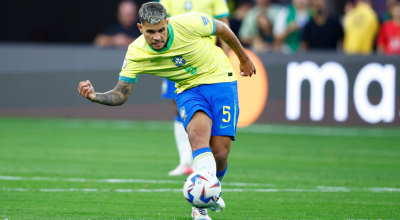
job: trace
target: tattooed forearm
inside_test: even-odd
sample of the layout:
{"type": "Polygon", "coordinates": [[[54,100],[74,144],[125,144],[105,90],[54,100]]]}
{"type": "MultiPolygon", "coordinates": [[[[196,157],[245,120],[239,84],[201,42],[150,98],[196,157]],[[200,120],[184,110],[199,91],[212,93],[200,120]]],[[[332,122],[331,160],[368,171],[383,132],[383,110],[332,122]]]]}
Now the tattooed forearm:
{"type": "Polygon", "coordinates": [[[110,91],[105,93],[96,93],[96,102],[97,102],[104,105],[113,106],[117,106],[121,105],[125,102],[124,98],[120,93],[116,92],[113,90],[110,91]]]}
{"type": "Polygon", "coordinates": [[[236,36],[232,36],[231,38],[222,38],[224,42],[228,44],[232,50],[236,53],[239,58],[241,58],[246,55],[244,50],[236,36]]]}
{"type": "Polygon", "coordinates": [[[108,92],[104,93],[96,93],[96,101],[94,102],[97,102],[101,104],[112,106],[117,106],[121,105],[126,102],[132,90],[134,84],[132,83],[128,83],[123,81],[119,81],[116,87],[112,90],[108,92]]]}

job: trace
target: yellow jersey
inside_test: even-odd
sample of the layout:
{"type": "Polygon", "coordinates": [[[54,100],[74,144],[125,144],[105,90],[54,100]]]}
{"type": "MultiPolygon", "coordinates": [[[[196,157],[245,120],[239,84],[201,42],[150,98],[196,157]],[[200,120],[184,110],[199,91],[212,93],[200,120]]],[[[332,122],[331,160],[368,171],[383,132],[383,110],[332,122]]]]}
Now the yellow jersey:
{"type": "Polygon", "coordinates": [[[217,19],[229,16],[229,10],[227,5],[226,0],[161,0],[160,2],[165,8],[167,12],[168,16],[174,16],[180,14],[184,14],[192,12],[200,12],[205,13],[217,19]]]}
{"type": "Polygon", "coordinates": [[[345,16],[344,21],[344,30],[345,34],[344,39],[344,51],[349,54],[368,54],[372,53],[374,44],[375,38],[379,30],[379,21],[377,15],[369,5],[365,3],[360,3],[356,7],[345,16]]]}
{"type": "Polygon", "coordinates": [[[215,22],[213,18],[207,14],[196,12],[180,15],[169,18],[168,28],[169,38],[166,47],[157,51],[147,44],[143,35],[138,38],[129,46],[119,79],[123,81],[131,83],[136,82],[139,74],[151,74],[165,78],[176,83],[176,93],[178,94],[183,91],[203,84],[212,84],[224,82],[232,82],[237,80],[236,76],[228,58],[221,49],[213,44],[210,36],[215,33],[215,22]]]}
{"type": "MultiPolygon", "coordinates": [[[[166,10],[168,16],[175,16],[179,14],[184,14],[192,12],[201,12],[209,15],[216,19],[227,17],[230,15],[226,0],[161,0],[160,2],[166,10]]],[[[215,45],[217,41],[216,36],[212,36],[212,40],[215,45]]]]}

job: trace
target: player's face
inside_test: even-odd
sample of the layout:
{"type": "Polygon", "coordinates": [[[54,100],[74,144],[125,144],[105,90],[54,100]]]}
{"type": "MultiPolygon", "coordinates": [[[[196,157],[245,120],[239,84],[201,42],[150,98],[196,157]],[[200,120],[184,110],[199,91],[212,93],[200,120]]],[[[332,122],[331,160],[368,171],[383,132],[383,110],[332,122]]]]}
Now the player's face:
{"type": "Polygon", "coordinates": [[[157,24],[153,25],[150,24],[146,22],[145,21],[144,25],[140,24],[138,24],[138,26],[146,41],[154,50],[160,50],[165,46],[168,41],[169,37],[167,27],[168,29],[168,20],[163,20],[157,24]]]}

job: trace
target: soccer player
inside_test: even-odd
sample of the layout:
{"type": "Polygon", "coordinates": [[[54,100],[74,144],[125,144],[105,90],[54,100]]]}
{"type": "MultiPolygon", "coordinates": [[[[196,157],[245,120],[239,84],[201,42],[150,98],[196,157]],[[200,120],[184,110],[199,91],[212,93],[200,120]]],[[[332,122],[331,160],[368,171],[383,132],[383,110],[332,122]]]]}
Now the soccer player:
{"type": "MultiPolygon", "coordinates": [[[[177,107],[175,89],[175,83],[164,78],[162,85],[161,97],[165,99],[172,99],[175,111],[174,126],[174,134],[180,160],[179,165],[167,174],[171,176],[184,175],[188,175],[193,172],[192,163],[193,163],[191,146],[190,145],[187,134],[182,124],[177,107]]],[[[162,0],[159,2],[163,5],[167,12],[167,17],[194,12],[200,12],[205,13],[229,25],[228,15],[229,17],[229,10],[225,0],[162,0]]],[[[225,54],[228,54],[230,48],[226,43],[221,44],[225,54]]],[[[213,42],[216,43],[217,39],[214,35],[212,38],[213,42]]]]}
{"type": "MultiPolygon", "coordinates": [[[[237,80],[230,63],[223,51],[211,42],[210,35],[216,35],[222,38],[233,50],[240,60],[240,75],[251,77],[256,71],[253,63],[232,31],[224,23],[214,19],[206,14],[196,12],[172,17],[168,19],[165,8],[159,3],[150,2],[143,5],[139,11],[140,22],[138,26],[143,34],[129,46],[116,87],[112,90],[105,93],[96,93],[89,80],[80,82],[78,88],[80,94],[91,101],[106,105],[115,106],[122,105],[128,98],[139,74],[151,74],[166,78],[176,83],[177,91],[177,96],[176,100],[185,129],[188,134],[193,153],[193,160],[197,171],[206,170],[216,176],[222,181],[228,168],[227,158],[231,148],[231,142],[234,141],[239,111],[237,87],[237,80]]],[[[211,219],[208,215],[206,209],[192,207],[192,218],[197,219],[211,219]]],[[[216,204],[209,209],[219,212],[226,207],[221,197],[216,204]]]]}

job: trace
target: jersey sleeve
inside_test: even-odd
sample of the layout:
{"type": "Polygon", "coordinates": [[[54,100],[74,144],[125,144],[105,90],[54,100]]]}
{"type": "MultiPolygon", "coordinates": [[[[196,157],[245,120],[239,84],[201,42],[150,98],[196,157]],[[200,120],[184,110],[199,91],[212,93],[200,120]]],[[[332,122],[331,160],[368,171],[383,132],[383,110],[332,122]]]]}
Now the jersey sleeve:
{"type": "Polygon", "coordinates": [[[139,67],[137,62],[133,61],[133,53],[129,48],[128,51],[125,57],[120,74],[119,75],[119,80],[130,83],[136,83],[138,78],[139,72],[139,67]]]}
{"type": "Polygon", "coordinates": [[[169,0],[160,0],[160,3],[163,5],[167,12],[167,16],[170,17],[171,15],[171,1],[169,0]]]}
{"type": "Polygon", "coordinates": [[[197,36],[204,37],[210,36],[214,34],[216,29],[216,26],[215,21],[211,16],[204,13],[197,12],[193,12],[186,15],[189,17],[184,16],[183,18],[185,22],[185,24],[191,31],[191,32],[197,36]]]}
{"type": "Polygon", "coordinates": [[[212,16],[216,19],[225,18],[223,17],[228,17],[230,15],[227,3],[226,4],[226,0],[214,0],[213,2],[212,9],[213,13],[212,16]]]}

